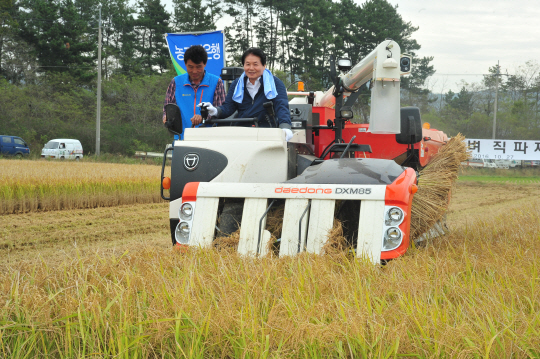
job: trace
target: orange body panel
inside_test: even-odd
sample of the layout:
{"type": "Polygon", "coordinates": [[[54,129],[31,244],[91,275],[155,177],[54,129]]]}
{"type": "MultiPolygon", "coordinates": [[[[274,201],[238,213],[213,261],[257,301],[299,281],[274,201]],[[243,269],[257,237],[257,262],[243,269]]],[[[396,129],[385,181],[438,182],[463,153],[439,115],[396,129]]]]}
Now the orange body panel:
{"type": "Polygon", "coordinates": [[[185,185],[182,195],[182,203],[187,202],[192,202],[196,201],[198,188],[200,182],[190,182],[185,185]]]}
{"type": "MultiPolygon", "coordinates": [[[[356,158],[369,158],[394,159],[407,152],[407,145],[397,143],[394,134],[375,134],[368,132],[369,124],[360,124],[346,123],[342,133],[344,142],[349,142],[353,136],[356,136],[354,143],[370,145],[373,153],[356,153],[356,158]]],[[[442,145],[448,141],[447,136],[441,131],[434,129],[422,129],[422,140],[413,147],[418,150],[419,154],[420,164],[423,168],[427,165],[439,150],[442,145]]],[[[315,155],[319,157],[327,146],[335,141],[335,132],[331,129],[320,129],[313,139],[315,150],[315,155]]],[[[313,107],[313,114],[319,114],[319,126],[327,126],[327,119],[334,120],[334,109],[330,109],[325,107],[313,107]]]]}
{"type": "Polygon", "coordinates": [[[414,195],[412,186],[417,184],[416,172],[412,168],[408,168],[391,184],[386,186],[385,203],[386,206],[393,206],[401,208],[403,211],[405,216],[403,221],[399,226],[403,234],[403,239],[401,245],[396,249],[389,251],[381,251],[381,257],[382,260],[394,259],[404,254],[408,249],[410,241],[410,224],[411,220],[410,216],[413,197],[414,195]]]}

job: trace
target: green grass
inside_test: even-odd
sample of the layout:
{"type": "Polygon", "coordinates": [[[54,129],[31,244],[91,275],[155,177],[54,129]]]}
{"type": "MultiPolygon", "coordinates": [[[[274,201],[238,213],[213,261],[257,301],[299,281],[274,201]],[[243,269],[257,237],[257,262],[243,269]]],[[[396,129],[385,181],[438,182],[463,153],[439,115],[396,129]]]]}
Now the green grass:
{"type": "Polygon", "coordinates": [[[521,177],[503,176],[492,176],[494,177],[486,176],[460,176],[459,180],[462,181],[486,182],[491,182],[510,183],[521,184],[540,183],[540,178],[521,177]]]}
{"type": "Polygon", "coordinates": [[[465,182],[463,181],[485,182],[489,183],[494,182],[505,183],[528,184],[540,182],[540,168],[525,168],[515,167],[517,168],[505,169],[479,168],[463,168],[459,176],[459,181],[465,182]]]}

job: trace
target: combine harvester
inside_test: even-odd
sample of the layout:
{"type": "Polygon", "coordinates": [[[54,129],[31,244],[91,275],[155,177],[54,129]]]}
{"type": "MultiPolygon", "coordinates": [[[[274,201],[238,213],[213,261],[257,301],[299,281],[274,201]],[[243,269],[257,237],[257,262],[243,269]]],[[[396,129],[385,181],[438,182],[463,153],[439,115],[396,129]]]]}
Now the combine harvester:
{"type": "MultiPolygon", "coordinates": [[[[349,59],[337,59],[337,66],[342,75],[336,75],[335,61],[331,58],[331,75],[334,86],[325,92],[294,92],[288,94],[295,96],[289,103],[294,137],[286,143],[282,129],[226,126],[185,129],[183,141],[175,140],[174,146],[165,150],[164,159],[169,151],[173,151],[170,180],[164,176],[165,159],[163,164],[161,196],[170,202],[169,218],[173,245],[212,247],[216,237],[234,231],[234,220],[240,222],[238,252],[244,255],[265,255],[272,249],[281,256],[298,254],[302,252],[322,253],[335,218],[348,221],[348,243],[358,256],[366,257],[375,263],[399,257],[407,251],[410,241],[411,206],[417,187],[417,171],[427,165],[448,139],[441,131],[423,129],[418,108],[400,108],[400,76],[411,72],[411,57],[400,53],[400,46],[392,40],[385,40],[353,68],[349,59]],[[349,123],[353,115],[351,107],[359,95],[359,88],[370,80],[371,91],[370,125],[349,123]],[[281,237],[277,243],[271,243],[271,234],[266,227],[267,216],[272,206],[284,202],[281,237]],[[164,196],[164,189],[170,189],[170,197],[164,196]]],[[[177,105],[167,105],[167,127],[174,132],[181,132],[182,121],[177,105]]],[[[253,119],[206,120],[207,124],[221,125],[236,122],[255,122],[253,119]]],[[[234,71],[224,67],[221,78],[231,80],[226,74],[234,71]]],[[[272,109],[268,108],[269,119],[274,115],[272,109]]]]}

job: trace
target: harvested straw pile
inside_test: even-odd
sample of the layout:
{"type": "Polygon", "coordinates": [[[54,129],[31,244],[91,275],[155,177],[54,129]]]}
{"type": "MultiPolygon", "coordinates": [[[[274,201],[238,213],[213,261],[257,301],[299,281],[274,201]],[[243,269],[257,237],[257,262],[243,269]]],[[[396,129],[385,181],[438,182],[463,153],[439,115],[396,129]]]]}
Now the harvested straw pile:
{"type": "Polygon", "coordinates": [[[343,225],[341,221],[337,219],[334,219],[333,228],[329,231],[328,235],[328,239],[327,243],[323,247],[322,253],[329,255],[335,255],[342,254],[348,247],[349,249],[349,244],[347,240],[344,235],[343,225]]]}
{"type": "Polygon", "coordinates": [[[222,235],[214,239],[213,243],[216,249],[221,250],[230,250],[235,251],[238,247],[239,242],[240,238],[240,229],[239,229],[229,235],[222,235]]]}
{"type": "Polygon", "coordinates": [[[411,216],[411,240],[415,240],[431,228],[438,221],[443,217],[447,210],[449,202],[450,193],[458,177],[458,172],[462,162],[467,160],[469,157],[463,135],[459,134],[454,137],[444,146],[440,150],[434,158],[420,173],[418,181],[418,191],[414,197],[411,216]]]}
{"type": "MultiPolygon", "coordinates": [[[[281,203],[269,212],[267,216],[267,220],[265,229],[271,233],[271,238],[268,244],[270,249],[272,249],[274,244],[281,236],[284,212],[284,203],[281,203]]],[[[215,238],[213,244],[219,250],[237,250],[240,239],[240,229],[239,229],[229,235],[222,235],[215,238]]],[[[268,251],[271,255],[272,250],[268,251]]]]}

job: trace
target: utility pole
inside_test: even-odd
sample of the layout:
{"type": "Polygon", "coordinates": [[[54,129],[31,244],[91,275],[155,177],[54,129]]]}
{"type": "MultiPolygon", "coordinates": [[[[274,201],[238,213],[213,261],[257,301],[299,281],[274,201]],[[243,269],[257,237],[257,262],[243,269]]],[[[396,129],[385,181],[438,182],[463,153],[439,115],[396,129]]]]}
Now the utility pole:
{"type": "Polygon", "coordinates": [[[498,103],[497,105],[498,99],[498,91],[499,83],[500,71],[499,60],[497,65],[496,80],[496,89],[494,105],[494,111],[493,128],[492,139],[496,139],[496,123],[497,115],[498,103]]]}
{"type": "Polygon", "coordinates": [[[102,45],[101,20],[101,3],[99,9],[98,42],[98,70],[97,93],[97,102],[96,125],[96,149],[95,153],[97,157],[100,155],[100,122],[101,100],[101,49],[102,45]]]}

